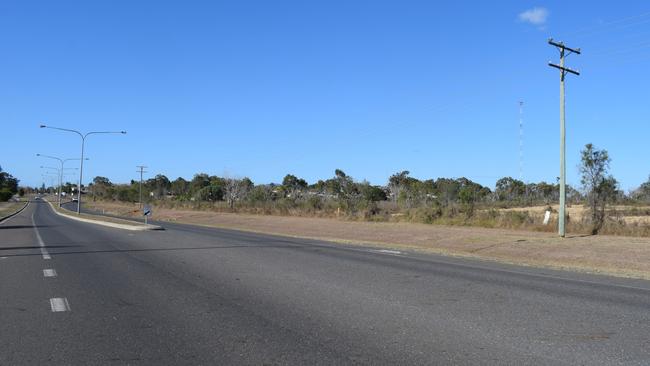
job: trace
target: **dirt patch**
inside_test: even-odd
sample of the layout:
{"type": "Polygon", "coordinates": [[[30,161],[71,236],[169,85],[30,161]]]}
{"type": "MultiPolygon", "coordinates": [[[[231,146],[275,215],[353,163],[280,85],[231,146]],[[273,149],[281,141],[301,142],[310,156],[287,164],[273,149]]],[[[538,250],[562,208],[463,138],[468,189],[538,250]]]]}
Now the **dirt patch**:
{"type": "MultiPolygon", "coordinates": [[[[458,256],[473,257],[516,264],[574,270],[630,277],[650,279],[650,238],[635,237],[571,235],[563,239],[553,233],[420,224],[407,223],[361,222],[319,218],[249,215],[186,210],[174,210],[154,207],[154,220],[168,221],[308,238],[314,238],[352,244],[369,244],[396,249],[406,249],[458,256]]],[[[89,207],[109,214],[134,215],[135,206],[120,203],[88,202],[89,207]]]]}

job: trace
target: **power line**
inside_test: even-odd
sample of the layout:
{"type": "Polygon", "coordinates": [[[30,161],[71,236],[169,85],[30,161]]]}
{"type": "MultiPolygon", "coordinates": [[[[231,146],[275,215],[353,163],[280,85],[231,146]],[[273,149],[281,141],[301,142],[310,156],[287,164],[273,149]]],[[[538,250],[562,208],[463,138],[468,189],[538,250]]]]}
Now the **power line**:
{"type": "Polygon", "coordinates": [[[564,34],[565,37],[571,37],[584,38],[610,30],[612,28],[622,28],[650,23],[650,19],[643,19],[650,17],[650,12],[646,12],[641,14],[617,19],[605,22],[599,25],[584,28],[564,34]]]}
{"type": "Polygon", "coordinates": [[[628,54],[635,51],[640,50],[646,49],[650,47],[650,42],[647,41],[626,47],[622,48],[621,47],[615,48],[605,49],[597,51],[590,53],[597,56],[604,56],[624,54],[628,54]]]}

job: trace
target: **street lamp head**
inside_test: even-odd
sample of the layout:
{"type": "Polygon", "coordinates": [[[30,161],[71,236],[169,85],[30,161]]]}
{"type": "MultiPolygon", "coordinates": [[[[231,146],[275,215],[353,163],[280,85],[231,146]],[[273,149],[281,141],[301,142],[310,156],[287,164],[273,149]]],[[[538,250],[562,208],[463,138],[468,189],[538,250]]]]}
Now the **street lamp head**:
{"type": "Polygon", "coordinates": [[[126,134],[128,132],[124,131],[119,132],[122,134],[126,134]]]}
{"type": "Polygon", "coordinates": [[[41,154],[39,153],[37,153],[36,156],[41,156],[41,154]]]}
{"type": "Polygon", "coordinates": [[[38,127],[43,128],[47,127],[48,126],[42,124],[38,127]]]}

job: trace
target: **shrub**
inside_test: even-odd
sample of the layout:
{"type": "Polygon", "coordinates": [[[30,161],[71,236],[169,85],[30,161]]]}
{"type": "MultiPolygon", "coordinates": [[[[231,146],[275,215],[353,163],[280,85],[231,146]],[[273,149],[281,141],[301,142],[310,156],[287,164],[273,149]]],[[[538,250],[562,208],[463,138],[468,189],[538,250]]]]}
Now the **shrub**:
{"type": "Polygon", "coordinates": [[[0,189],[0,202],[4,202],[10,200],[13,195],[11,191],[7,188],[4,188],[0,189]]]}

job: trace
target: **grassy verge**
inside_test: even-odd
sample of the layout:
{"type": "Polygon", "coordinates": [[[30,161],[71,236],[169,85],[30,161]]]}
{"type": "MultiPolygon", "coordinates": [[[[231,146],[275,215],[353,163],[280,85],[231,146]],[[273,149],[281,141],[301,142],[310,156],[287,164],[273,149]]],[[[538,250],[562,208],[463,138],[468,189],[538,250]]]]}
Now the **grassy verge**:
{"type": "MultiPolygon", "coordinates": [[[[433,205],[425,207],[401,208],[393,202],[384,201],[379,204],[368,207],[347,211],[329,203],[310,206],[303,202],[299,205],[283,200],[269,204],[244,204],[231,208],[224,202],[196,202],[164,200],[154,202],[154,213],[162,210],[204,212],[217,214],[226,213],[267,216],[342,219],[342,220],[364,222],[402,222],[467,227],[510,229],[535,232],[556,232],[558,213],[557,205],[550,207],[546,205],[540,206],[499,208],[495,206],[485,205],[471,208],[461,205],[452,205],[444,207],[433,205]],[[544,226],[544,214],[547,209],[551,210],[550,222],[544,226]]],[[[644,206],[637,207],[620,205],[610,207],[607,211],[607,220],[600,233],[606,235],[637,237],[650,237],[650,207],[644,206]]],[[[583,205],[572,205],[567,208],[567,231],[573,234],[590,235],[593,227],[586,218],[587,212],[583,205]]],[[[94,201],[89,200],[85,203],[101,210],[111,206],[117,215],[139,217],[140,211],[134,203],[110,201],[94,201]]]]}
{"type": "MultiPolygon", "coordinates": [[[[348,244],[359,244],[401,250],[409,250],[453,256],[468,257],[527,266],[541,267],[646,279],[650,279],[650,238],[601,235],[597,236],[579,235],[573,233],[567,238],[559,238],[554,232],[518,230],[457,225],[451,226],[422,224],[405,222],[370,222],[325,218],[239,214],[208,211],[186,210],[154,207],[154,219],[159,220],[213,227],[225,228],[302,238],[318,239],[348,244]]],[[[133,210],[133,205],[120,203],[88,202],[88,207],[111,214],[126,215],[133,210]]]]}
{"type": "Polygon", "coordinates": [[[16,212],[22,208],[24,207],[27,202],[28,201],[21,201],[17,202],[8,202],[0,204],[0,218],[10,215],[16,212]]]}

